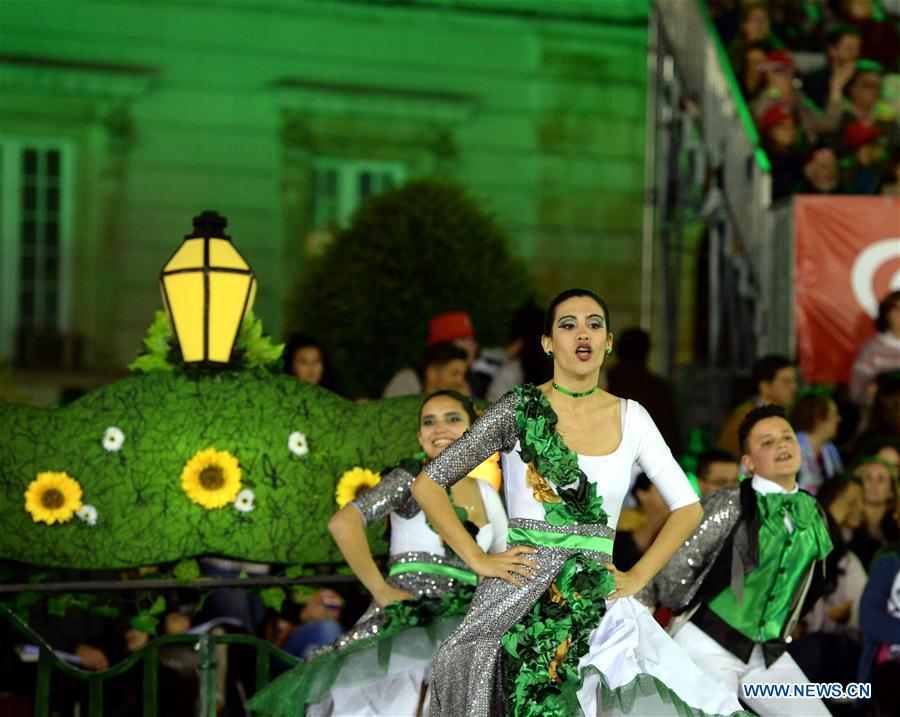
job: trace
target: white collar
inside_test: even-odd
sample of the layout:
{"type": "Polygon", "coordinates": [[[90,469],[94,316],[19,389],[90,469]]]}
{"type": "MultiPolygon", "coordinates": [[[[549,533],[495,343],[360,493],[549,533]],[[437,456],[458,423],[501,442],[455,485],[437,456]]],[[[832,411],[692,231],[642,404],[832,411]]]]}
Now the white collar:
{"type": "Polygon", "coordinates": [[[764,495],[771,493],[794,493],[798,492],[799,488],[796,484],[793,490],[789,491],[785,490],[781,485],[775,482],[758,475],[754,474],[751,484],[754,490],[764,495]]]}

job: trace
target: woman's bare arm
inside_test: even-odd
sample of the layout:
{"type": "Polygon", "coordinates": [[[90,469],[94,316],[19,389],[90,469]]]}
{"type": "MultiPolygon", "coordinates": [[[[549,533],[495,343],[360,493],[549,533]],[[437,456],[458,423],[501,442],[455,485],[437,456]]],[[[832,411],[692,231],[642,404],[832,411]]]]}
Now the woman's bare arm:
{"type": "Polygon", "coordinates": [[[535,569],[537,565],[523,556],[536,551],[526,546],[518,546],[499,554],[486,554],[465,529],[457,516],[446,490],[436,483],[424,470],[417,477],[412,487],[413,496],[425,512],[435,529],[460,558],[464,560],[474,572],[484,577],[498,577],[518,585],[522,584],[516,575],[531,578],[528,568],[535,569]]]}
{"type": "Polygon", "coordinates": [[[384,606],[395,601],[413,597],[410,593],[393,587],[387,583],[372,556],[365,530],[363,519],[357,509],[348,504],[333,515],[329,522],[328,527],[337,545],[349,566],[357,577],[369,591],[379,605],[384,606]]]}
{"type": "Polygon", "coordinates": [[[609,595],[610,599],[631,596],[638,592],[656,575],[700,524],[704,512],[699,501],[677,509],[671,512],[656,538],[638,562],[628,571],[618,571],[612,564],[609,568],[615,579],[616,589],[609,595]]]}

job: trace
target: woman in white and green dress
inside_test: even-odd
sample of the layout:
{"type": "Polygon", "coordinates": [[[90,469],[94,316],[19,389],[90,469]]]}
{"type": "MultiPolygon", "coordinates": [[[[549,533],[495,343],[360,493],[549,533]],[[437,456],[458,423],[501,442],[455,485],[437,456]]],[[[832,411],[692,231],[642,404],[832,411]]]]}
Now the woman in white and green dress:
{"type": "MultiPolygon", "coordinates": [[[[410,487],[423,462],[418,457],[405,460],[385,475],[379,483],[336,512],[329,524],[333,537],[352,570],[373,596],[373,604],[349,631],[259,692],[248,705],[257,714],[270,716],[323,715],[390,715],[414,717],[424,710],[431,659],[438,643],[458,625],[470,602],[478,576],[446,547],[410,494],[410,487]],[[382,575],[371,554],[364,528],[388,516],[390,520],[390,554],[387,575],[382,575]]],[[[504,550],[508,524],[500,496],[486,481],[468,477],[453,486],[448,499],[478,545],[487,552],[504,550]]],[[[476,416],[471,399],[454,391],[438,391],[428,396],[421,405],[417,437],[425,457],[432,459],[466,431],[476,416]]]]}
{"type": "Polygon", "coordinates": [[[553,380],[541,386],[522,385],[501,398],[458,440],[424,468],[413,485],[413,494],[440,534],[482,579],[463,623],[440,647],[433,661],[430,717],[485,717],[499,715],[566,717],[632,713],[636,715],[728,715],[741,711],[735,694],[701,672],[633,597],[691,534],[703,517],[697,498],[645,409],[635,402],[619,399],[598,388],[600,366],[612,347],[608,310],[599,295],[578,288],[560,294],[549,307],[542,343],[554,362],[553,380]],[[445,491],[496,450],[501,452],[511,549],[489,556],[474,542],[458,521],[445,491]],[[613,565],[612,547],[616,523],[636,463],[660,491],[672,512],[654,542],[630,571],[617,571],[613,565]]]}

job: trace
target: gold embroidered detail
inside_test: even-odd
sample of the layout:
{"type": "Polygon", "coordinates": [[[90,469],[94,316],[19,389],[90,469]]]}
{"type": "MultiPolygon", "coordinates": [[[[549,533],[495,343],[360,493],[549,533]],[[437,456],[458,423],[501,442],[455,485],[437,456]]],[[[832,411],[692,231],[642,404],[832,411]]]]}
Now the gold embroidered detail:
{"type": "Polygon", "coordinates": [[[549,594],[550,600],[560,606],[564,606],[568,603],[562,596],[557,586],[555,580],[551,585],[549,589],[549,594]]]}
{"type": "Polygon", "coordinates": [[[545,502],[556,503],[561,502],[559,496],[554,493],[550,485],[535,469],[533,463],[529,463],[526,474],[526,486],[532,490],[533,496],[538,502],[545,502]]]}
{"type": "Polygon", "coordinates": [[[561,683],[561,679],[557,673],[558,667],[565,657],[571,644],[571,638],[567,637],[557,648],[555,652],[554,657],[548,668],[548,676],[557,683],[561,683]]]}

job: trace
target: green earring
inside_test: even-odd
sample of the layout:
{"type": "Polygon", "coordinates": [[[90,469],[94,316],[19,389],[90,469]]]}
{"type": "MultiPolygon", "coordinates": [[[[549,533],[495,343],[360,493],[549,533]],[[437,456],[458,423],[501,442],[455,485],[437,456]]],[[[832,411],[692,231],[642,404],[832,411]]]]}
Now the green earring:
{"type": "Polygon", "coordinates": [[[607,348],[605,352],[605,354],[607,357],[612,355],[613,352],[611,348],[607,348]]]}
{"type": "Polygon", "coordinates": [[[546,355],[548,358],[552,358],[553,357],[553,353],[552,351],[548,351],[547,350],[546,355]]]}

